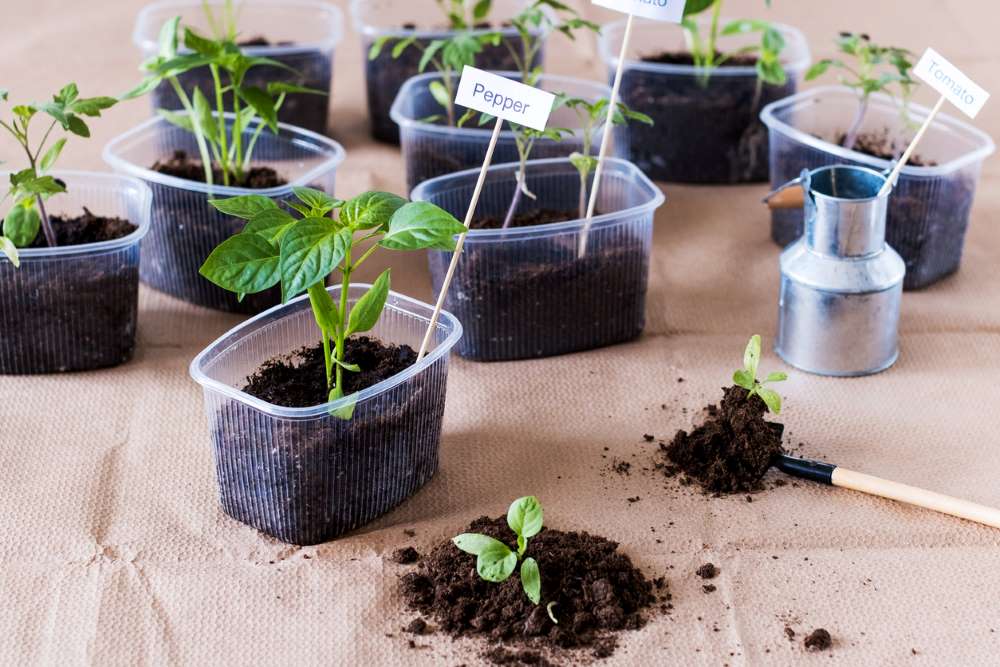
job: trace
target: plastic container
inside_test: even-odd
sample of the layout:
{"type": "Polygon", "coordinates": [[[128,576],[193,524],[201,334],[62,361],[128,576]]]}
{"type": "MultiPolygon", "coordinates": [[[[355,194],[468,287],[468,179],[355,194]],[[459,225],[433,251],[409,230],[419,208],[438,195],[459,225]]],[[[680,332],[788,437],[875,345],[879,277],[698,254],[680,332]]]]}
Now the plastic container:
{"type": "MultiPolygon", "coordinates": [[[[400,127],[408,190],[428,179],[482,165],[492,132],[492,124],[478,126],[478,118],[460,128],[422,121],[427,117],[442,113],[442,109],[430,93],[430,83],[441,78],[436,72],[412,78],[405,83],[392,107],[391,117],[400,127]]],[[[582,151],[583,135],[576,112],[564,107],[552,111],[547,126],[574,129],[574,134],[559,141],[544,138],[537,140],[531,153],[533,159],[564,157],[576,151],[582,151]]],[[[541,75],[537,87],[553,93],[562,93],[592,101],[610,96],[610,88],[601,83],[553,75],[541,75]]],[[[508,126],[499,135],[492,163],[516,162],[518,157],[514,132],[508,126]]],[[[625,126],[618,126],[614,130],[615,148],[611,153],[617,157],[626,157],[628,141],[625,126]]],[[[593,129],[591,154],[597,154],[602,136],[603,125],[593,129]]],[[[511,72],[498,72],[504,76],[518,80],[519,74],[511,72]]],[[[459,107],[459,113],[464,113],[464,108],[459,107]]]]}
{"type": "MultiPolygon", "coordinates": [[[[935,166],[905,166],[889,199],[886,240],[903,258],[906,265],[905,289],[913,289],[927,286],[956,271],[960,265],[966,230],[983,160],[995,151],[994,141],[983,132],[946,114],[939,114],[917,148],[916,157],[935,166]]],[[[847,129],[857,110],[858,98],[854,92],[841,86],[814,88],[766,107],[760,116],[770,130],[771,183],[776,186],[797,177],[803,169],[839,164],[863,166],[884,170],[892,166],[892,162],[844,148],[835,142],[847,129]]],[[[888,133],[887,139],[904,149],[915,130],[904,127],[896,104],[887,95],[872,96],[860,133],[888,133]]],[[[772,210],[772,239],[781,246],[788,245],[801,236],[803,227],[803,210],[772,210]]],[[[926,107],[911,105],[910,117],[919,126],[930,112],[926,107]]]]}
{"type": "MultiPolygon", "coordinates": [[[[655,22],[636,19],[621,82],[621,101],[633,109],[645,113],[655,121],[652,127],[634,123],[630,134],[632,159],[651,179],[684,183],[727,184],[764,181],[768,178],[767,132],[757,115],[766,104],[794,93],[810,61],[808,45],[803,35],[792,27],[775,24],[786,40],[782,58],[789,80],[782,86],[759,85],[755,66],[726,66],[712,70],[706,84],[704,70],[688,65],[643,62],[641,58],[666,53],[689,53],[682,29],[655,22]]],[[[612,78],[617,67],[625,23],[618,21],[602,27],[598,48],[612,78]]],[[[760,33],[719,37],[719,49],[728,52],[758,42],[760,33]]]]}
{"type": "MultiPolygon", "coordinates": [[[[284,81],[323,91],[327,95],[305,94],[288,95],[278,115],[282,122],[323,134],[327,132],[334,50],[343,34],[343,15],[338,7],[319,0],[239,0],[237,24],[243,52],[250,56],[271,58],[290,68],[262,65],[251,68],[246,75],[245,85],[263,87],[269,82],[284,81]],[[266,45],[258,43],[262,39],[267,41],[266,45]]],[[[138,13],[132,39],[141,52],[144,60],[158,53],[158,36],[163,23],[179,15],[184,26],[192,27],[203,35],[213,36],[202,6],[202,0],[169,0],[148,5],[138,13]]],[[[198,86],[212,100],[214,88],[209,68],[200,68],[180,75],[180,83],[187,92],[198,86]]],[[[152,108],[181,109],[181,105],[172,87],[166,81],[151,93],[152,108]]],[[[210,4],[219,12],[224,4],[223,0],[211,0],[210,4]]]]}
{"type": "MultiPolygon", "coordinates": [[[[461,336],[462,328],[455,316],[442,311],[434,346],[420,363],[351,397],[309,408],[288,408],[269,404],[237,389],[264,361],[316,343],[320,336],[306,295],[271,309],[230,330],[199,354],[190,365],[191,377],[203,387],[222,509],[232,517],[285,542],[305,545],[326,541],[369,522],[412,496],[436,472],[445,399],[449,352],[461,336]],[[346,422],[328,414],[351,400],[356,400],[353,418],[346,422]]],[[[391,291],[384,313],[372,333],[383,341],[419,347],[434,308],[391,291]]],[[[352,304],[368,289],[368,285],[352,284],[348,296],[352,304]]],[[[328,289],[339,300],[340,286],[328,289]]]]}
{"type": "Polygon", "coordinates": [[[128,219],[137,229],[120,239],[89,244],[19,249],[20,267],[16,269],[6,257],[0,255],[0,374],[23,374],[89,370],[122,364],[132,358],[135,346],[140,249],[140,240],[149,232],[151,194],[148,187],[137,179],[98,173],[63,171],[53,173],[66,183],[69,192],[53,196],[46,204],[49,215],[80,216],[85,206],[96,215],[128,219]]]}
{"type": "MultiPolygon", "coordinates": [[[[199,156],[194,136],[160,118],[152,118],[111,141],[104,149],[103,158],[116,171],[140,178],[151,187],[153,195],[151,232],[143,244],[142,281],[156,289],[194,304],[239,313],[257,313],[280,302],[280,289],[247,295],[241,303],[233,293],[219,288],[202,277],[197,270],[217,245],[242,229],[244,221],[220,213],[210,205],[209,198],[225,198],[243,194],[256,194],[278,199],[290,199],[294,186],[307,186],[333,193],[335,172],[345,154],[339,143],[317,134],[280,123],[278,136],[266,129],[261,133],[253,154],[253,166],[271,166],[288,182],[284,186],[262,189],[213,186],[160,173],[151,168],[159,160],[168,158],[178,149],[193,157],[199,156]]],[[[248,138],[253,132],[248,127],[243,135],[248,138]]]]}
{"type": "MultiPolygon", "coordinates": [[[[391,54],[391,46],[386,48],[373,61],[367,57],[372,45],[378,38],[389,37],[396,39],[415,38],[420,45],[427,45],[433,40],[450,38],[456,32],[443,29],[445,19],[437,0],[351,0],[351,11],[355,27],[361,38],[372,136],[377,140],[397,145],[400,140],[399,128],[390,116],[390,109],[403,84],[410,78],[419,74],[419,64],[422,54],[420,47],[410,47],[395,60],[391,54]],[[435,20],[440,21],[441,26],[427,25],[435,20]]],[[[518,66],[511,54],[511,48],[520,56],[523,51],[523,41],[515,28],[498,26],[471,31],[475,33],[500,32],[504,43],[497,46],[487,46],[476,57],[476,67],[488,70],[517,70],[518,66]]],[[[490,15],[494,20],[503,22],[518,14],[527,3],[522,0],[494,0],[490,15]]],[[[533,64],[539,66],[543,64],[545,48],[543,44],[533,64]]],[[[548,36],[542,30],[536,35],[543,39],[548,36]]]]}
{"type": "MultiPolygon", "coordinates": [[[[663,194],[634,164],[610,157],[605,164],[595,216],[589,230],[584,257],[577,256],[584,219],[503,230],[470,230],[444,306],[465,326],[465,335],[458,348],[460,356],[479,361],[496,361],[549,356],[601,347],[637,338],[643,330],[654,212],[666,199],[663,194]]],[[[528,187],[539,197],[535,201],[523,197],[519,212],[541,209],[576,211],[579,199],[579,174],[567,159],[529,160],[528,187]]],[[[463,218],[480,170],[475,169],[427,181],[413,191],[411,199],[431,202],[463,218]]],[[[477,210],[477,216],[503,216],[514,193],[517,163],[490,167],[477,210]]],[[[429,261],[435,292],[439,293],[453,253],[430,250],[429,261]]]]}

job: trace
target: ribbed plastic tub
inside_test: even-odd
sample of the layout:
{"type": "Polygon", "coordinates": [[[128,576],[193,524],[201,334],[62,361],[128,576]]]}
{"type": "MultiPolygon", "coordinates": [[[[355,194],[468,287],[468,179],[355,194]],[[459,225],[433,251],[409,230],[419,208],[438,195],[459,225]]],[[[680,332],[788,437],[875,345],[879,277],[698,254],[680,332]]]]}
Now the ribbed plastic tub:
{"type": "MultiPolygon", "coordinates": [[[[259,312],[280,302],[280,291],[277,287],[261,293],[247,295],[241,303],[233,293],[216,286],[201,276],[198,270],[211,251],[220,243],[242,229],[245,221],[221,214],[209,202],[210,197],[220,199],[245,194],[258,194],[278,200],[290,199],[294,186],[306,186],[333,193],[335,172],[345,154],[339,143],[318,134],[282,124],[276,136],[266,129],[261,133],[254,152],[252,166],[272,166],[287,182],[284,186],[261,189],[252,189],[206,184],[163,174],[150,168],[159,160],[168,159],[175,150],[182,150],[197,160],[198,154],[194,136],[160,118],[152,118],[111,141],[104,149],[103,158],[115,171],[140,178],[150,186],[153,194],[151,232],[143,244],[142,281],[153,288],[194,304],[221,310],[250,314],[259,312]]],[[[249,138],[252,132],[248,127],[243,136],[249,138]]]]}
{"type": "MultiPolygon", "coordinates": [[[[387,46],[373,61],[368,56],[372,44],[380,38],[389,37],[396,39],[414,38],[420,46],[426,46],[435,40],[450,38],[457,33],[443,28],[445,19],[437,0],[352,0],[351,9],[354,25],[361,38],[372,136],[380,141],[397,145],[400,141],[399,128],[390,116],[390,109],[403,84],[411,77],[418,75],[422,50],[413,45],[396,59],[391,56],[392,45],[387,46]],[[436,20],[441,22],[440,26],[432,24],[436,20]]],[[[523,41],[515,28],[499,26],[474,30],[474,34],[501,32],[503,42],[498,46],[487,46],[476,57],[476,67],[488,70],[514,70],[518,68],[510,50],[514,49],[520,59],[523,49],[523,41]]],[[[494,0],[490,16],[500,22],[505,22],[519,13],[527,3],[522,0],[494,0]]],[[[539,66],[543,64],[545,49],[543,45],[533,64],[539,66]]],[[[535,34],[543,39],[548,36],[541,30],[535,34]]]]}
{"type": "MultiPolygon", "coordinates": [[[[267,40],[268,44],[241,44],[243,52],[250,56],[271,58],[287,67],[263,65],[252,67],[246,75],[245,85],[264,87],[268,82],[279,81],[294,83],[325,92],[325,95],[307,94],[289,94],[278,114],[282,122],[323,134],[327,132],[334,50],[343,35],[343,14],[337,6],[318,0],[239,0],[238,5],[238,40],[267,40]]],[[[191,27],[207,37],[213,35],[202,7],[202,0],[168,0],[148,5],[138,13],[132,40],[142,53],[143,60],[157,54],[159,29],[169,19],[180,15],[183,26],[191,27]]],[[[182,86],[187,92],[198,86],[212,100],[214,88],[210,71],[207,67],[189,71],[178,77],[182,86]]],[[[181,109],[181,105],[172,87],[165,81],[151,93],[152,108],[181,109]]],[[[225,0],[211,0],[210,4],[218,16],[225,0]]]]}
{"type": "MultiPolygon", "coordinates": [[[[449,353],[463,332],[457,318],[444,311],[440,316],[433,347],[419,364],[347,398],[308,408],[287,408],[264,402],[239,389],[264,361],[319,342],[319,334],[306,294],[286,304],[264,312],[227,332],[198,355],[190,365],[190,375],[203,389],[222,509],[228,515],[282,541],[301,545],[323,542],[368,523],[409,498],[432,477],[438,467],[440,435],[445,402],[449,353]],[[329,414],[352,400],[356,400],[353,418],[346,422],[329,414]]],[[[385,342],[419,347],[434,308],[391,291],[383,316],[371,334],[385,342]]],[[[352,283],[348,300],[353,305],[370,286],[352,283]]],[[[340,286],[328,289],[339,300],[340,286]]]]}
{"type": "MultiPolygon", "coordinates": [[[[792,27],[775,24],[787,42],[782,56],[788,82],[782,86],[759,85],[754,66],[725,66],[711,71],[706,84],[703,70],[689,65],[644,62],[640,59],[663,53],[685,53],[689,51],[682,28],[636,18],[622,77],[621,99],[626,105],[651,117],[656,125],[634,124],[630,132],[631,159],[653,180],[686,183],[725,184],[766,181],[768,176],[767,130],[758,118],[760,110],[769,103],[794,93],[810,61],[810,53],[804,35],[792,27]]],[[[598,49],[612,79],[617,67],[625,25],[624,20],[602,26],[598,49]]],[[[727,52],[759,42],[759,33],[719,37],[719,50],[727,52]]]]}
{"type": "MultiPolygon", "coordinates": [[[[970,214],[984,159],[995,151],[995,144],[987,134],[944,113],[938,115],[916,150],[916,157],[931,166],[904,166],[888,204],[886,241],[903,257],[906,266],[905,289],[915,289],[925,287],[956,271],[960,265],[970,214]]],[[[798,177],[802,170],[837,164],[857,165],[882,170],[892,167],[892,162],[841,147],[837,141],[846,131],[857,110],[858,98],[854,92],[841,86],[814,88],[766,107],[760,116],[770,130],[771,184],[776,187],[798,177]]],[[[912,104],[910,114],[914,127],[903,127],[898,107],[887,95],[872,95],[860,133],[884,133],[903,150],[929,112],[926,107],[912,104]]],[[[804,213],[800,210],[772,210],[772,237],[778,245],[787,246],[802,235],[804,213]]]]}
{"type": "MultiPolygon", "coordinates": [[[[406,167],[408,190],[431,178],[482,165],[492,132],[492,123],[480,127],[477,117],[461,128],[427,122],[422,119],[444,112],[430,93],[430,82],[441,79],[437,73],[413,77],[404,84],[392,108],[391,117],[400,126],[403,157],[406,167]]],[[[537,140],[531,153],[532,159],[563,157],[582,150],[583,132],[575,112],[564,107],[552,111],[547,126],[571,129],[575,132],[559,141],[544,138],[537,140]]],[[[537,84],[538,88],[554,93],[562,93],[591,101],[610,97],[610,88],[602,83],[554,75],[542,75],[537,84]]],[[[493,158],[495,164],[518,161],[515,136],[509,125],[499,135],[493,158]]],[[[615,147],[611,154],[617,157],[627,157],[627,129],[619,125],[614,132],[615,147]]],[[[592,131],[592,154],[596,155],[600,145],[603,125],[592,131]]],[[[518,74],[511,72],[497,72],[509,78],[518,79],[518,74]]],[[[464,113],[465,109],[458,106],[458,114],[464,113]]]]}
{"type": "Polygon", "coordinates": [[[19,249],[20,267],[16,268],[5,256],[0,255],[0,374],[50,373],[87,370],[118,365],[131,360],[135,348],[140,250],[140,240],[149,232],[151,194],[148,187],[136,179],[108,174],[62,171],[52,174],[66,183],[69,192],[53,196],[46,204],[49,215],[80,216],[85,206],[97,216],[125,218],[137,227],[133,232],[119,239],[89,244],[19,249]]]}
{"type": "MultiPolygon", "coordinates": [[[[577,256],[584,219],[503,230],[470,230],[444,305],[462,322],[466,332],[457,350],[461,356],[478,361],[498,361],[551,356],[601,347],[631,340],[640,335],[645,325],[645,305],[655,209],[665,201],[664,195],[634,164],[618,159],[607,159],[599,193],[597,211],[588,232],[585,255],[577,256]]],[[[576,210],[579,199],[579,174],[567,159],[529,161],[527,186],[539,197],[535,201],[523,197],[519,212],[541,209],[576,210]]],[[[478,168],[421,183],[411,194],[414,201],[430,201],[463,219],[478,176],[478,168]]],[[[514,192],[517,163],[490,167],[475,216],[504,216],[514,192]]],[[[453,253],[430,250],[429,262],[435,293],[439,293],[453,253]]]]}

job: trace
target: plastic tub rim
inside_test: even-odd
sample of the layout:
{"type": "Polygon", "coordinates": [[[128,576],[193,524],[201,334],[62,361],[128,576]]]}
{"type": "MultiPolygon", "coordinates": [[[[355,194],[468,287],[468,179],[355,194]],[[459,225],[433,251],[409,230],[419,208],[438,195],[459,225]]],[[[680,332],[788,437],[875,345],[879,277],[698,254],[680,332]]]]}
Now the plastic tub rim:
{"type": "MultiPolygon", "coordinates": [[[[789,24],[770,22],[785,38],[788,46],[797,46],[802,50],[798,58],[782,61],[782,65],[788,73],[796,75],[805,71],[811,63],[811,53],[807,39],[802,31],[789,24]]],[[[613,52],[610,46],[611,34],[624,29],[627,19],[619,19],[601,25],[598,37],[598,52],[604,63],[610,67],[617,68],[619,56],[617,52],[613,52]]],[[[626,61],[626,68],[643,70],[663,74],[694,76],[703,72],[706,68],[700,68],[693,65],[684,65],[646,62],[629,58],[626,61]]],[[[757,77],[756,67],[746,66],[734,66],[732,67],[716,67],[708,70],[712,77],[757,77]]],[[[657,22],[639,18],[638,25],[653,25],[657,22]]],[[[720,26],[734,19],[722,18],[720,26]]]]}
{"type": "MultiPolygon", "coordinates": [[[[47,260],[72,256],[84,256],[103,254],[138,244],[151,228],[151,218],[150,213],[152,198],[152,191],[141,179],[120,174],[79,170],[53,170],[49,175],[67,180],[70,187],[74,178],[86,178],[104,181],[108,187],[117,190],[133,189],[139,196],[139,206],[144,213],[138,222],[129,220],[132,224],[136,225],[136,229],[124,237],[95,243],[39,248],[18,248],[18,255],[21,262],[36,260],[47,260]],[[114,185],[127,186],[115,188],[114,185]]],[[[0,171],[0,178],[6,179],[10,171],[0,171]]],[[[0,256],[0,264],[10,262],[5,256],[0,256]]]]}
{"type": "MultiPolygon", "coordinates": [[[[808,102],[825,94],[856,96],[851,90],[843,86],[829,85],[816,87],[773,102],[762,109],[760,118],[770,131],[777,131],[792,141],[835,156],[841,159],[857,162],[882,170],[892,167],[893,161],[882,159],[839,146],[802,131],[777,117],[777,113],[795,105],[808,102]]],[[[901,175],[921,177],[936,177],[948,175],[975,162],[981,161],[996,151],[996,147],[992,138],[983,131],[944,112],[938,114],[934,124],[941,123],[950,130],[968,134],[982,146],[944,164],[933,166],[919,166],[907,165],[902,168],[901,175]]],[[[890,97],[882,93],[874,93],[871,102],[896,108],[890,97]]],[[[910,109],[914,116],[926,118],[930,111],[928,107],[912,102],[910,109]]]]}
{"type": "MultiPolygon", "coordinates": [[[[268,197],[279,197],[290,193],[294,187],[302,186],[321,175],[337,168],[346,157],[346,151],[339,142],[318,133],[286,123],[278,123],[279,131],[278,139],[293,144],[308,140],[331,152],[315,167],[283,185],[269,188],[246,188],[216,184],[212,185],[168,175],[138,165],[118,155],[116,150],[154,126],[163,125],[175,127],[162,117],[154,116],[108,141],[102,152],[102,159],[117,172],[122,172],[148,182],[183,190],[200,192],[213,195],[232,196],[247,194],[257,194],[268,197]],[[287,132],[288,136],[281,136],[280,132],[287,132]]],[[[233,113],[227,111],[224,115],[228,121],[234,118],[233,113]]]]}
{"type": "MultiPolygon", "coordinates": [[[[627,176],[636,178],[638,185],[648,192],[650,199],[646,203],[613,212],[596,215],[591,219],[589,231],[623,223],[625,219],[652,213],[666,201],[666,196],[660,188],[641,171],[634,163],[620,158],[605,157],[605,175],[609,167],[622,169],[627,176]]],[[[545,237],[563,233],[578,231],[587,225],[586,219],[578,218],[572,220],[535,226],[504,229],[470,230],[466,233],[466,243],[493,241],[521,241],[533,237],[545,237]]],[[[433,185],[467,176],[477,175],[481,168],[473,168],[436,177],[423,182],[416,186],[409,197],[413,201],[422,201],[423,190],[433,185]]],[[[553,164],[566,165],[575,170],[568,158],[547,158],[527,161],[526,171],[530,172],[532,166],[543,166],[553,164]]],[[[519,166],[518,161],[493,165],[487,171],[516,170],[519,166]]]]}
{"type": "MultiPolygon", "coordinates": [[[[255,5],[273,6],[285,9],[311,9],[326,12],[329,18],[330,30],[326,39],[312,42],[306,42],[283,46],[252,46],[240,47],[244,53],[250,55],[285,55],[309,51],[331,51],[342,41],[344,19],[342,10],[336,5],[319,0],[240,0],[248,7],[255,5]]],[[[174,7],[179,8],[199,8],[202,4],[202,0],[159,0],[144,6],[137,14],[132,33],[132,43],[143,52],[156,51],[158,47],[157,39],[143,34],[141,28],[148,20],[148,16],[158,11],[174,7]]],[[[210,0],[210,4],[216,5],[221,4],[221,0],[210,0]]]]}
{"type": "MultiPolygon", "coordinates": [[[[384,37],[402,38],[411,37],[418,39],[431,39],[447,37],[459,33],[467,33],[473,35],[480,35],[496,32],[505,37],[513,37],[519,34],[516,28],[512,27],[488,28],[482,28],[465,31],[461,30],[435,29],[423,28],[409,29],[398,27],[379,26],[368,23],[361,18],[361,12],[367,0],[351,0],[349,7],[355,31],[364,37],[384,37]]],[[[529,31],[536,37],[545,38],[551,30],[540,28],[529,31]]]]}
{"type": "MultiPolygon", "coordinates": [[[[280,310],[293,310],[295,306],[309,299],[308,294],[304,294],[286,303],[276,305],[242,322],[224,333],[203,349],[189,364],[189,375],[206,390],[214,391],[275,418],[300,420],[327,417],[333,411],[353,403],[360,403],[385,392],[412,378],[430,367],[450,351],[462,336],[463,328],[458,319],[448,311],[442,309],[436,326],[439,331],[445,331],[448,336],[425,355],[421,361],[394,375],[353,395],[314,406],[294,408],[276,405],[254,397],[236,388],[208,376],[201,368],[208,356],[217,357],[244,341],[240,334],[260,320],[268,317],[280,310]],[[232,339],[225,348],[216,350],[228,339],[232,339]]],[[[391,290],[384,308],[405,313],[415,319],[430,324],[430,317],[415,311],[421,309],[433,312],[433,306],[391,290]]],[[[348,289],[370,289],[372,284],[351,282],[348,289]]],[[[341,284],[326,287],[328,293],[339,298],[341,284]]]]}

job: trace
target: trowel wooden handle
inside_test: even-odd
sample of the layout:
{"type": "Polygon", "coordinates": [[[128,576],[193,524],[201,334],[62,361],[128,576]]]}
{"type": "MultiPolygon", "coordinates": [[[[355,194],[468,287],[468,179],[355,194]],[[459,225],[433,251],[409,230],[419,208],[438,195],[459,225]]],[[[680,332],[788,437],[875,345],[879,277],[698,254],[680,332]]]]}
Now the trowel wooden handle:
{"type": "Polygon", "coordinates": [[[823,462],[811,461],[781,455],[774,463],[777,467],[788,474],[909,504],[994,527],[1000,528],[1000,509],[995,508],[858,472],[823,462]]]}
{"type": "Polygon", "coordinates": [[[764,200],[768,207],[773,210],[778,209],[801,209],[804,205],[804,191],[799,187],[789,187],[773,193],[764,200]]]}

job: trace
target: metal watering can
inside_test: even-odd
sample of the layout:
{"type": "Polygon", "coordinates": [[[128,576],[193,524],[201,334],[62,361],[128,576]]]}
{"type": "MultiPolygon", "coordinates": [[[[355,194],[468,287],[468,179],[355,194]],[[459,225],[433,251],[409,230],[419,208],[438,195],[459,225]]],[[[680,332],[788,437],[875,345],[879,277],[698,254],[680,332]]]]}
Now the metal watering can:
{"type": "Polygon", "coordinates": [[[905,264],[899,254],[885,243],[886,216],[889,193],[880,194],[889,174],[854,166],[832,166],[803,171],[800,177],[777,189],[770,197],[799,184],[804,192],[805,223],[803,236],[783,251],[780,259],[781,281],[776,352],[787,363],[807,372],[831,376],[858,376],[876,373],[889,368],[898,357],[898,328],[905,264]]]}

